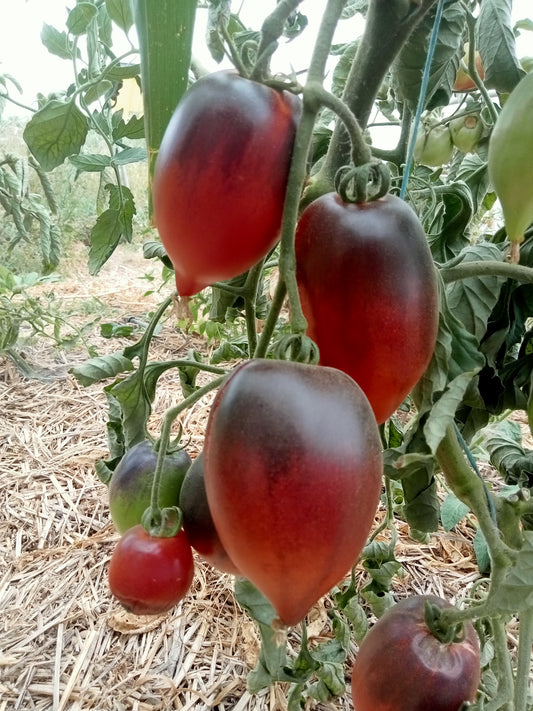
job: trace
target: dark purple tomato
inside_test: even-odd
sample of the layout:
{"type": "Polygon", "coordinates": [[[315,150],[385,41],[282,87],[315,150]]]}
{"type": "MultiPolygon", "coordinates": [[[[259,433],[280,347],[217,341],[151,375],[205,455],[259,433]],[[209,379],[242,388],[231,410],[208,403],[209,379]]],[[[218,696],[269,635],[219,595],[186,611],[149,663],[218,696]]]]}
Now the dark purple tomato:
{"type": "Polygon", "coordinates": [[[194,565],[191,547],[183,530],[173,537],[156,537],[149,534],[141,524],[129,529],[119,541],[111,557],[108,575],[109,585],[111,592],[129,612],[140,615],[160,614],[167,611],[177,604],[187,593],[193,580],[194,565]]]}
{"type": "Polygon", "coordinates": [[[444,643],[431,633],[425,620],[425,606],[427,601],[443,609],[451,606],[446,600],[433,596],[417,596],[403,600],[385,612],[364,638],[357,654],[352,673],[352,698],[355,711],[460,711],[464,702],[474,702],[480,679],[480,661],[479,640],[471,622],[464,624],[464,633],[460,641],[444,643]]]}
{"type": "Polygon", "coordinates": [[[296,128],[301,109],[300,101],[293,95],[273,89],[230,72],[220,71],[201,78],[190,89],[179,104],[168,125],[156,161],[152,189],[155,222],[165,248],[174,266],[178,293],[183,296],[193,295],[214,282],[232,278],[246,271],[267,254],[279,238],[286,188],[296,128]]]}
{"type": "Polygon", "coordinates": [[[419,380],[431,359],[436,340],[438,324],[438,293],[435,269],[424,231],[414,211],[401,198],[391,195],[364,204],[344,203],[336,193],[329,193],[318,198],[305,209],[299,221],[296,234],[297,281],[304,314],[308,321],[308,334],[316,343],[320,352],[320,364],[341,369],[358,383],[370,401],[378,423],[382,423],[397,409],[419,380]]]}
{"type": "Polygon", "coordinates": [[[219,570],[233,574],[240,573],[229,558],[222,544],[215,528],[209,507],[205,486],[203,457],[201,452],[193,462],[186,475],[182,485],[179,504],[183,517],[183,526],[192,547],[208,562],[219,570]]]}
{"type": "Polygon", "coordinates": [[[236,567],[269,599],[283,624],[292,625],[303,619],[313,604],[343,578],[356,562],[371,529],[381,493],[382,451],[378,429],[370,406],[362,391],[350,377],[336,369],[284,361],[254,359],[236,367],[217,394],[208,419],[204,449],[205,482],[209,507],[222,544],[236,567]]]}

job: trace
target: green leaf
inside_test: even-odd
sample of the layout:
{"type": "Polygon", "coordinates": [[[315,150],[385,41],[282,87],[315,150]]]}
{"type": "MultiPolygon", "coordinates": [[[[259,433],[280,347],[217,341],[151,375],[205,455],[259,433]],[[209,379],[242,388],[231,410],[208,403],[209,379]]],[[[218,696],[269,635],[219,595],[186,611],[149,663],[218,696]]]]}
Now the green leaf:
{"type": "Polygon", "coordinates": [[[507,484],[519,484],[520,486],[533,487],[533,451],[524,449],[522,445],[522,433],[519,423],[507,419],[493,425],[486,427],[483,433],[485,435],[484,444],[489,454],[490,462],[499,472],[507,484]]]}
{"type": "Polygon", "coordinates": [[[121,81],[127,79],[136,79],[140,73],[140,64],[126,64],[122,65],[112,64],[103,69],[102,77],[111,81],[121,81]]]}
{"type": "Polygon", "coordinates": [[[69,103],[56,100],[49,101],[44,107],[35,113],[25,127],[23,134],[24,139],[30,150],[45,171],[52,170],[63,163],[68,156],[79,153],[86,139],[88,131],[88,118],[79,110],[73,98],[69,103]]]}
{"type": "Polygon", "coordinates": [[[137,370],[130,376],[113,384],[110,388],[121,409],[121,420],[123,431],[125,449],[127,450],[146,438],[146,425],[151,413],[151,402],[146,392],[141,371],[137,370]]]}
{"type": "Polygon", "coordinates": [[[130,0],[105,0],[107,11],[112,21],[120,27],[126,33],[133,27],[133,17],[130,0]]]}
{"type": "Polygon", "coordinates": [[[444,263],[455,257],[466,247],[471,243],[466,233],[474,212],[474,206],[471,192],[465,182],[457,181],[446,185],[438,186],[438,196],[440,201],[437,210],[433,209],[433,218],[427,230],[429,243],[434,260],[439,264],[444,263]]]}
{"type": "Polygon", "coordinates": [[[449,493],[444,500],[441,506],[441,519],[444,530],[448,532],[452,530],[470,511],[469,507],[455,496],[453,493],[449,493]]]}
{"type": "Polygon", "coordinates": [[[109,193],[109,208],[100,215],[90,233],[91,245],[89,253],[89,270],[91,274],[97,274],[101,268],[113,253],[121,238],[131,242],[133,226],[133,217],[136,211],[135,205],[131,191],[127,187],[110,184],[105,186],[109,193]]]}
{"type": "MultiPolygon", "coordinates": [[[[464,5],[458,2],[447,2],[444,7],[432,64],[426,96],[426,108],[430,109],[448,104],[452,93],[452,89],[462,50],[462,40],[466,17],[464,5]]],[[[429,41],[434,22],[436,10],[434,7],[415,28],[397,58],[393,66],[393,82],[401,99],[407,103],[414,112],[417,106],[428,49],[429,41]]]]}
{"type": "Polygon", "coordinates": [[[485,575],[490,572],[491,563],[487,543],[482,531],[479,527],[474,537],[473,544],[476,560],[480,573],[485,575]]]}
{"type": "Polygon", "coordinates": [[[42,43],[50,53],[63,59],[71,60],[75,57],[79,58],[81,56],[79,50],[74,51],[74,45],[65,32],[61,32],[54,27],[46,23],[43,23],[40,36],[42,43]]]}
{"type": "Polygon", "coordinates": [[[140,147],[129,147],[115,154],[112,160],[112,163],[118,166],[130,164],[147,160],[147,154],[145,149],[140,147]]]}
{"type": "Polygon", "coordinates": [[[86,172],[101,172],[111,166],[111,159],[109,155],[101,154],[81,154],[77,155],[69,156],[69,160],[78,170],[86,172]]]}
{"type": "Polygon", "coordinates": [[[88,105],[97,101],[103,96],[104,96],[113,89],[113,83],[106,79],[93,83],[84,93],[84,102],[88,105]]]}
{"type": "MultiPolygon", "coordinates": [[[[469,332],[473,333],[480,342],[487,330],[487,323],[492,311],[498,300],[501,288],[506,279],[494,276],[481,276],[458,280],[447,287],[447,298],[449,307],[461,321],[469,332]]],[[[499,246],[486,242],[466,247],[457,258],[448,263],[447,267],[465,262],[489,260],[502,261],[502,253],[499,246]]]]}
{"type": "MultiPolygon", "coordinates": [[[[113,113],[113,126],[112,133],[114,141],[117,141],[123,138],[128,138],[133,140],[142,139],[144,138],[145,129],[143,117],[132,116],[126,123],[122,118],[122,111],[113,113]]],[[[145,156],[142,160],[146,159],[146,151],[145,156]]]]}
{"type": "Polygon", "coordinates": [[[135,327],[131,325],[113,323],[107,322],[109,323],[100,323],[100,335],[103,337],[108,339],[113,338],[120,338],[129,337],[133,334],[135,327]]]}
{"type": "Polygon", "coordinates": [[[504,580],[497,588],[491,597],[493,603],[501,610],[513,613],[517,611],[533,609],[533,531],[523,531],[523,544],[517,555],[516,561],[506,572],[504,580]]]}
{"type": "Polygon", "coordinates": [[[115,377],[119,374],[133,370],[134,367],[132,362],[120,353],[114,353],[93,358],[85,362],[78,366],[74,366],[70,371],[82,385],[86,387],[92,384],[108,378],[115,377]]]}
{"type": "Polygon", "coordinates": [[[477,44],[485,71],[484,83],[487,88],[503,93],[510,93],[525,74],[516,56],[516,43],[511,21],[512,5],[512,0],[483,0],[476,24],[477,44]]]}
{"type": "Polygon", "coordinates": [[[69,13],[67,20],[67,28],[71,34],[78,36],[86,33],[91,23],[96,16],[98,11],[97,6],[90,2],[78,2],[74,8],[69,13]]]}
{"type": "Polygon", "coordinates": [[[173,270],[173,265],[163,245],[159,239],[148,239],[143,242],[143,255],[145,259],[159,258],[168,269],[173,270]]]}

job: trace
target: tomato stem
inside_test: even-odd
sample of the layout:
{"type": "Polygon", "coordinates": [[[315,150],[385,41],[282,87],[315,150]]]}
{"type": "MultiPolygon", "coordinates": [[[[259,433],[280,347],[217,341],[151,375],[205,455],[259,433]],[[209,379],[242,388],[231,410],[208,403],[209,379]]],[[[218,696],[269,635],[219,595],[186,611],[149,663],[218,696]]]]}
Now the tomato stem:
{"type": "Polygon", "coordinates": [[[439,270],[444,283],[446,284],[456,281],[473,277],[494,276],[499,276],[512,279],[526,283],[533,283],[533,268],[503,261],[499,262],[491,260],[481,261],[464,262],[452,267],[444,267],[439,270]]]}
{"type": "Polygon", "coordinates": [[[256,348],[253,354],[253,358],[263,358],[267,356],[268,346],[274,332],[277,321],[287,293],[285,282],[280,278],[277,284],[273,299],[265,322],[256,348]]]}
{"type": "Polygon", "coordinates": [[[302,0],[281,0],[277,5],[275,9],[263,22],[261,29],[261,39],[257,51],[257,56],[255,65],[250,75],[250,79],[258,81],[262,81],[269,72],[269,65],[271,57],[277,46],[277,42],[279,38],[283,33],[287,20],[292,12],[297,8],[302,0]]]}
{"type": "MultiPolygon", "coordinates": [[[[179,404],[167,410],[163,419],[160,436],[158,450],[158,455],[152,485],[150,509],[150,513],[146,515],[146,520],[143,515],[143,523],[146,521],[152,521],[151,525],[160,523],[160,535],[164,530],[164,521],[162,521],[162,513],[159,504],[159,497],[160,485],[165,458],[169,443],[172,424],[181,412],[190,407],[207,394],[221,385],[227,375],[222,375],[202,387],[198,389],[186,398],[179,404]]],[[[147,531],[153,536],[158,534],[154,529],[147,531]]]]}
{"type": "Polygon", "coordinates": [[[533,640],[533,607],[520,612],[519,646],[518,644],[518,661],[516,674],[515,691],[515,711],[527,711],[527,707],[530,677],[531,667],[531,659],[533,640]]]}

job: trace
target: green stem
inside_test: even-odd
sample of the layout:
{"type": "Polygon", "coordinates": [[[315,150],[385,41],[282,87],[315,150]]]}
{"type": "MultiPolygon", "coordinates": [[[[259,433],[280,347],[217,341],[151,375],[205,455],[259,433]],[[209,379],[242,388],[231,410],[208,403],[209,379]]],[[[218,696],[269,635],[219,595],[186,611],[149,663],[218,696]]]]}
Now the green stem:
{"type": "Polygon", "coordinates": [[[263,358],[267,356],[268,346],[274,332],[275,327],[282,307],[287,293],[285,283],[280,276],[275,293],[256,348],[253,354],[253,358],[263,358]]]}
{"type": "Polygon", "coordinates": [[[306,333],[307,323],[302,311],[296,281],[296,263],[294,249],[294,236],[300,208],[300,201],[307,174],[307,161],[311,145],[316,117],[321,105],[320,100],[327,62],[335,29],[346,0],[328,0],[322,19],[308,70],[307,81],[303,91],[303,113],[297,129],[287,188],[282,225],[280,247],[280,272],[286,286],[290,304],[292,329],[294,333],[306,333]]]}
{"type": "Polygon", "coordinates": [[[249,78],[260,82],[268,73],[270,59],[277,46],[277,42],[283,33],[286,22],[290,15],[300,4],[301,0],[281,0],[277,5],[274,11],[264,20],[261,30],[261,38],[257,53],[257,59],[254,67],[249,78]]]}
{"type": "MultiPolygon", "coordinates": [[[[407,2],[403,0],[371,0],[369,7],[364,31],[348,76],[342,98],[354,114],[362,129],[365,129],[381,84],[392,63],[411,33],[418,23],[438,0],[421,0],[417,2],[407,2]]],[[[350,145],[347,133],[342,123],[338,122],[335,127],[323,165],[314,177],[308,192],[308,202],[320,195],[333,189],[335,174],[340,167],[348,163],[350,155],[350,145]]]]}
{"type": "Polygon", "coordinates": [[[478,261],[464,262],[452,267],[444,267],[439,270],[442,278],[445,284],[464,279],[475,277],[498,276],[517,280],[526,283],[533,283],[533,268],[523,266],[506,262],[488,261],[478,261]]]}
{"type": "Polygon", "coordinates": [[[512,701],[514,694],[513,674],[508,650],[508,646],[505,622],[501,617],[498,616],[491,619],[491,625],[494,643],[495,663],[498,685],[496,697],[484,706],[484,711],[512,711],[512,701]]]}
{"type": "Polygon", "coordinates": [[[181,412],[190,407],[207,394],[221,385],[227,375],[222,375],[209,383],[198,389],[181,402],[180,404],[168,409],[164,416],[161,428],[156,466],[152,485],[151,496],[151,520],[157,525],[161,517],[161,510],[159,504],[159,494],[161,478],[161,474],[164,466],[164,462],[170,438],[170,434],[172,426],[175,420],[181,412]]]}
{"type": "Polygon", "coordinates": [[[262,274],[265,260],[263,259],[249,271],[244,287],[245,317],[249,351],[250,356],[255,352],[257,345],[256,305],[258,289],[262,274]]]}
{"type": "Polygon", "coordinates": [[[507,568],[513,560],[513,552],[501,539],[500,532],[492,517],[487,498],[487,491],[482,480],[474,473],[468,463],[453,426],[450,424],[442,441],[437,450],[437,458],[447,483],[458,498],[469,506],[476,517],[486,540],[492,565],[491,587],[496,587],[507,568]]]}
{"type": "Polygon", "coordinates": [[[518,660],[515,685],[515,704],[514,711],[527,711],[528,692],[530,684],[531,662],[533,639],[533,607],[521,612],[519,620],[520,623],[519,630],[518,660]]]}
{"type": "Polygon", "coordinates": [[[466,12],[466,18],[469,34],[469,45],[468,68],[468,72],[475,84],[481,95],[490,114],[493,124],[497,122],[498,114],[486,88],[477,70],[476,61],[476,46],[475,42],[476,30],[476,19],[471,12],[466,12]]]}

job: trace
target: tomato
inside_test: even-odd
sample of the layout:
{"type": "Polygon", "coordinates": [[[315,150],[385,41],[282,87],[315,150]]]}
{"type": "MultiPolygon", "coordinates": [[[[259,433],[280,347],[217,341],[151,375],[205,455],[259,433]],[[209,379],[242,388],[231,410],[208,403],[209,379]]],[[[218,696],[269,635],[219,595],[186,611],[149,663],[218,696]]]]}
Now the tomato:
{"type": "Polygon", "coordinates": [[[454,145],[460,150],[465,153],[474,151],[483,133],[483,124],[479,115],[473,114],[461,117],[452,120],[449,125],[452,140],[454,145]]]}
{"type": "Polygon", "coordinates": [[[208,421],[205,440],[205,480],[208,502],[221,541],[234,565],[270,600],[282,624],[291,625],[302,620],[312,605],[338,582],[356,562],[371,528],[381,492],[382,456],[379,432],[369,404],[361,390],[351,378],[335,369],[286,361],[255,359],[238,366],[217,393],[208,421]]]}
{"type": "Polygon", "coordinates": [[[533,220],[533,191],[531,187],[533,180],[533,123],[531,119],[533,112],[533,74],[527,74],[513,90],[504,105],[489,139],[488,168],[490,178],[501,204],[507,233],[510,241],[517,244],[524,240],[524,233],[533,220]]]}
{"type": "Polygon", "coordinates": [[[310,204],[303,212],[296,231],[297,278],[303,311],[308,321],[308,335],[318,344],[321,364],[338,368],[350,375],[361,386],[372,406],[378,423],[384,422],[398,407],[421,377],[433,353],[438,325],[438,290],[433,262],[423,229],[413,210],[398,197],[389,195],[369,203],[358,204],[344,203],[335,193],[328,193],[310,204]]]}
{"type": "Polygon", "coordinates": [[[464,627],[464,637],[458,642],[444,643],[432,634],[425,621],[425,605],[427,600],[442,609],[452,607],[446,600],[433,596],[417,596],[403,600],[387,610],[363,639],[356,657],[352,674],[352,698],[355,711],[459,711],[463,703],[474,700],[480,679],[480,655],[477,635],[471,623],[467,622],[464,627]]]}
{"type": "Polygon", "coordinates": [[[160,614],[172,608],[187,594],[193,579],[194,565],[191,547],[183,530],[173,537],[157,537],[149,535],[142,525],[137,525],[127,531],[119,541],[112,554],[109,567],[108,577],[110,590],[127,610],[138,615],[160,614]]]}
{"type": "MultiPolygon", "coordinates": [[[[128,450],[113,473],[109,485],[108,493],[111,517],[117,530],[122,533],[141,522],[142,515],[151,503],[152,482],[157,460],[157,454],[149,441],[142,441],[128,450]]],[[[178,504],[181,485],[192,460],[185,450],[181,449],[166,455],[161,475],[158,504],[161,508],[174,506],[178,504]]]]}
{"type": "Polygon", "coordinates": [[[216,281],[232,278],[246,271],[269,252],[278,241],[293,143],[301,105],[296,97],[286,92],[281,92],[223,70],[204,77],[194,84],[179,104],[169,123],[159,150],[154,173],[152,191],[155,222],[163,243],[174,266],[178,293],[183,296],[191,295],[216,281]]]}
{"type": "Polygon", "coordinates": [[[426,131],[420,131],[415,142],[414,155],[415,161],[424,165],[432,167],[439,167],[449,162],[453,152],[453,146],[451,134],[447,125],[437,125],[426,131]]]}
{"type": "MultiPolygon", "coordinates": [[[[459,65],[453,87],[453,92],[467,92],[476,89],[476,84],[467,72],[459,65]]],[[[479,51],[476,50],[475,55],[475,61],[476,69],[482,81],[484,78],[484,69],[479,51]]],[[[468,61],[469,43],[466,43],[464,49],[464,54],[461,61],[468,67],[468,61]]]]}
{"type": "Polygon", "coordinates": [[[238,574],[238,570],[229,558],[222,544],[215,528],[209,507],[206,493],[204,476],[203,453],[200,453],[193,462],[186,475],[181,489],[179,505],[183,515],[183,526],[192,547],[207,561],[219,570],[233,574],[238,574]]]}

